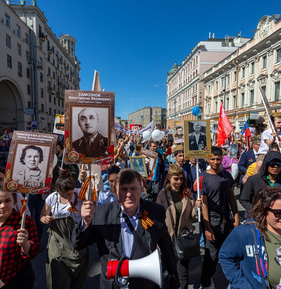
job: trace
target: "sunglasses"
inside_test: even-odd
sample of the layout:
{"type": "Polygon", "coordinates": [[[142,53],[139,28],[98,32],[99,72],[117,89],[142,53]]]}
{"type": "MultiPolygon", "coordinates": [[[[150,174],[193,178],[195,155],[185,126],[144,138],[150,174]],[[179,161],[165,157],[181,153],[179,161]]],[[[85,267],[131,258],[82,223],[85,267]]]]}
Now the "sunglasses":
{"type": "Polygon", "coordinates": [[[266,209],[273,213],[276,218],[281,218],[281,209],[274,209],[268,208],[266,209]]]}
{"type": "Polygon", "coordinates": [[[277,167],[281,167],[281,162],[277,162],[271,161],[273,162],[269,162],[268,165],[268,166],[272,167],[277,166],[277,167]]]}
{"type": "Polygon", "coordinates": [[[183,177],[174,177],[173,180],[176,181],[180,181],[178,180],[183,181],[183,177]]]}

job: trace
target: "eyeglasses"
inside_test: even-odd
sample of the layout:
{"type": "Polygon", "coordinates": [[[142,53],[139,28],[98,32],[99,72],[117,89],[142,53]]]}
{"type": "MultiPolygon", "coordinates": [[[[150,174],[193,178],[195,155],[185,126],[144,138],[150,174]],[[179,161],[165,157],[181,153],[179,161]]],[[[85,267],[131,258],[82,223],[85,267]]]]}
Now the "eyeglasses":
{"type": "Polygon", "coordinates": [[[281,209],[272,209],[268,207],[267,210],[268,210],[273,213],[276,218],[281,218],[281,209]]]}
{"type": "Polygon", "coordinates": [[[173,177],[174,182],[175,181],[180,181],[178,180],[183,181],[183,177],[173,177]]]}
{"type": "Polygon", "coordinates": [[[269,162],[268,165],[268,166],[272,167],[276,166],[281,167],[281,162],[277,162],[271,161],[273,162],[269,162]]]}

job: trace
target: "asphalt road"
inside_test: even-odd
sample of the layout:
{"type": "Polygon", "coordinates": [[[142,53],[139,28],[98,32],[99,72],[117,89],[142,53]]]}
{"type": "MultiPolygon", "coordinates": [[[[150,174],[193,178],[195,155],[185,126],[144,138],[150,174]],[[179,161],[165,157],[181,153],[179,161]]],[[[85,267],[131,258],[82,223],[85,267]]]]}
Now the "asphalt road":
{"type": "MultiPolygon", "coordinates": [[[[47,232],[47,227],[45,227],[41,242],[41,246],[43,250],[32,262],[36,278],[34,289],[46,289],[46,281],[45,266],[46,256],[47,232]]],[[[90,249],[90,264],[85,284],[82,289],[98,289],[99,287],[100,266],[98,254],[95,244],[90,249]]],[[[200,288],[200,281],[201,269],[203,258],[203,251],[200,256],[197,257],[190,260],[189,269],[189,289],[195,289],[200,288]]],[[[219,264],[218,264],[217,268],[216,273],[213,277],[216,289],[227,289],[228,283],[223,273],[219,264]]],[[[238,201],[239,214],[241,218],[241,222],[243,220],[244,210],[238,201]]],[[[194,223],[196,228],[195,232],[199,233],[199,228],[198,223],[194,223]]],[[[238,199],[239,191],[235,189],[235,194],[238,199]]]]}

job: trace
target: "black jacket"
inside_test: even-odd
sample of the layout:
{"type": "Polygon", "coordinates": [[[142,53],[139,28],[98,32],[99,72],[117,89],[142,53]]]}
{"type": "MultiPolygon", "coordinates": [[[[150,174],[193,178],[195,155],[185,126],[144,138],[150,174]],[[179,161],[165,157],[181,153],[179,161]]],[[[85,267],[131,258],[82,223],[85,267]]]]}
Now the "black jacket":
{"type": "MultiPolygon", "coordinates": [[[[79,231],[79,226],[76,225],[73,246],[79,250],[88,246],[96,242],[100,256],[101,266],[100,288],[106,289],[119,288],[114,282],[107,280],[106,275],[107,267],[107,263],[109,259],[109,247],[112,241],[115,244],[113,252],[115,256],[115,259],[120,259],[123,253],[120,218],[121,207],[119,200],[111,203],[96,207],[94,218],[91,225],[83,232],[79,231]]],[[[170,237],[168,234],[165,222],[165,211],[163,206],[141,199],[140,202],[140,212],[146,211],[148,213],[148,217],[153,220],[154,224],[147,229],[151,236],[151,248],[152,252],[159,246],[161,250],[162,257],[162,261],[175,280],[178,280],[176,268],[176,260],[173,249],[173,245],[170,237]]],[[[136,231],[147,249],[147,254],[144,253],[136,241],[134,239],[131,256],[131,260],[143,258],[149,254],[147,239],[144,228],[142,227],[140,219],[136,231]]],[[[156,284],[148,280],[139,278],[131,278],[129,281],[129,288],[138,289],[154,289],[159,288],[156,284]]]]}
{"type": "Polygon", "coordinates": [[[268,162],[273,159],[277,159],[281,162],[281,156],[280,152],[275,151],[271,151],[266,154],[266,155],[262,164],[261,168],[260,173],[249,177],[246,182],[244,186],[239,200],[241,204],[246,210],[248,213],[252,208],[253,206],[254,196],[259,190],[269,185],[267,178],[268,173],[267,169],[268,165],[268,162]]]}

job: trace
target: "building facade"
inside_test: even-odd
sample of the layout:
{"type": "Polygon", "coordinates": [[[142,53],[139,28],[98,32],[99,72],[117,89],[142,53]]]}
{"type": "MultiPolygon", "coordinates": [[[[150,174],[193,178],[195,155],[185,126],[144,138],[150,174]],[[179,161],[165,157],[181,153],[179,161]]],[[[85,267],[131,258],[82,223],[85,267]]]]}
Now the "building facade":
{"type": "Polygon", "coordinates": [[[32,1],[31,5],[25,5],[26,1],[13,1],[12,3],[18,2],[18,4],[10,4],[10,1],[6,1],[0,0],[0,7],[0,107],[1,111],[0,118],[0,123],[3,129],[7,128],[20,130],[33,129],[37,129],[43,132],[49,132],[53,130],[53,126],[56,113],[64,114],[64,89],[74,90],[79,89],[79,84],[80,80],[79,75],[80,68],[79,63],[75,55],[75,39],[68,34],[62,35],[58,39],[47,24],[47,20],[42,12],[36,5],[36,1],[32,1]]]}
{"type": "MultiPolygon", "coordinates": [[[[224,39],[216,39],[214,33],[212,39],[210,33],[208,41],[201,41],[196,45],[188,56],[182,61],[181,65],[174,64],[174,65],[167,75],[167,127],[173,127],[175,119],[181,123],[185,120],[196,119],[192,114],[192,108],[195,106],[199,106],[202,112],[203,104],[204,85],[202,81],[202,77],[204,72],[229,55],[239,47],[250,39],[239,37],[228,37],[224,39]]],[[[198,118],[199,119],[203,116],[200,114],[198,118]]]]}
{"type": "Polygon", "coordinates": [[[153,120],[154,125],[159,124],[160,124],[163,130],[166,126],[166,108],[156,107],[144,107],[130,114],[128,114],[128,127],[130,127],[130,124],[137,124],[142,125],[143,129],[145,127],[153,120]]]}
{"type": "Polygon", "coordinates": [[[224,102],[224,106],[228,116],[235,128],[237,132],[243,127],[245,118],[248,118],[250,111],[251,124],[256,127],[257,134],[259,134],[263,121],[268,119],[265,113],[264,106],[259,91],[259,86],[264,90],[271,108],[274,111],[280,111],[280,103],[281,57],[281,22],[280,15],[275,15],[271,16],[263,16],[260,20],[255,31],[254,37],[223,60],[204,73],[204,85],[205,89],[204,106],[204,119],[210,119],[212,124],[218,121],[221,103],[224,102]]]}

